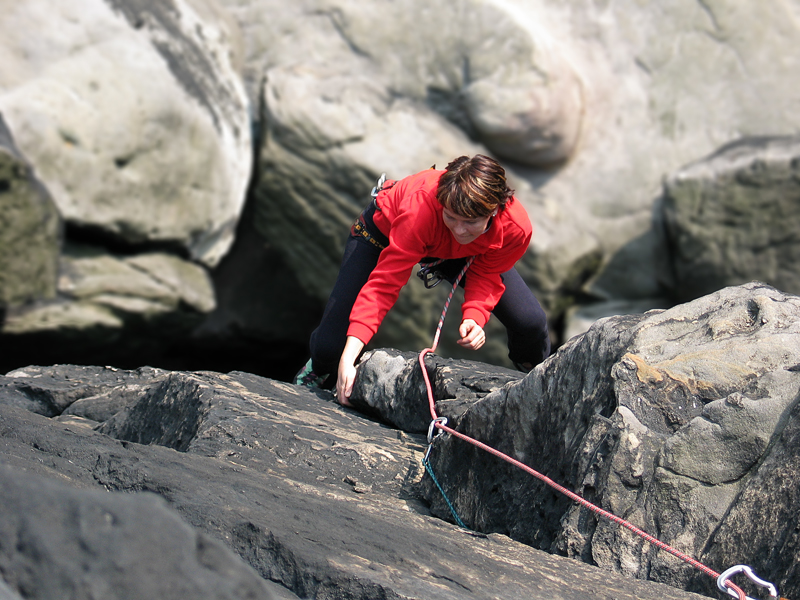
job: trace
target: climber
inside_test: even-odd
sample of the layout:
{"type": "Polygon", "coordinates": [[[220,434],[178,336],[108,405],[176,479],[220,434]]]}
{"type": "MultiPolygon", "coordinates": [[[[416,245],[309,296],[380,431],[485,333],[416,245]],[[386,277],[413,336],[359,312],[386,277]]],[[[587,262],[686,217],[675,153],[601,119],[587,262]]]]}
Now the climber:
{"type": "Polygon", "coordinates": [[[526,211],[507,184],[504,168],[492,158],[479,155],[458,157],[443,170],[429,169],[396,181],[380,181],[373,191],[373,199],[351,227],[340,270],[321,320],[309,339],[311,358],[295,377],[295,384],[332,389],[335,382],[338,401],[348,407],[356,372],[355,363],[399,295],[416,263],[425,264],[443,259],[436,267],[424,267],[418,274],[430,288],[443,278],[453,281],[469,257],[475,257],[461,283],[465,289],[458,344],[477,351],[485,342],[484,326],[492,313],[507,327],[509,358],[521,371],[528,371],[549,356],[550,346],[546,317],[541,306],[513,266],[527,250],[533,231],[526,211]]]}

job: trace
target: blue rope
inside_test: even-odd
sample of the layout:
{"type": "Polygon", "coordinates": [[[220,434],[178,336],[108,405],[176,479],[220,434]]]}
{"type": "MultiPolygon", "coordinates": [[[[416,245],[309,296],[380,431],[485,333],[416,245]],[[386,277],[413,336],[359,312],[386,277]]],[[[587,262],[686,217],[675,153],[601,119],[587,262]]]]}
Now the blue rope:
{"type": "Polygon", "coordinates": [[[427,454],[423,460],[423,465],[425,466],[426,470],[439,490],[458,526],[464,529],[469,529],[463,522],[459,516],[433,472],[427,454]]]}

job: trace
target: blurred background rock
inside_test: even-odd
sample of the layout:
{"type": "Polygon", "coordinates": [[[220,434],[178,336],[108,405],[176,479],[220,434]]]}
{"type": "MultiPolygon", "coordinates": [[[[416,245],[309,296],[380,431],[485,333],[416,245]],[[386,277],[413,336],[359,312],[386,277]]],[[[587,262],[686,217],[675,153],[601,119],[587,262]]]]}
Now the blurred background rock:
{"type": "MultiPolygon", "coordinates": [[[[731,0],[663,6],[637,2],[522,0],[419,2],[324,0],[80,0],[68,3],[0,0],[0,308],[0,372],[30,364],[64,363],[246,371],[287,380],[306,359],[308,335],[317,324],[336,274],[348,229],[381,172],[396,179],[463,154],[488,153],[500,159],[536,227],[533,243],[518,268],[547,309],[555,345],[584,330],[598,317],[668,307],[729,285],[760,279],[790,293],[800,293],[797,226],[800,197],[800,90],[797,86],[800,7],[796,1],[742,4],[731,0]]],[[[447,289],[428,291],[413,277],[372,344],[415,351],[429,344],[447,289]]],[[[458,319],[450,317],[439,353],[507,366],[504,329],[492,320],[486,348],[467,356],[452,342],[458,319]]]]}

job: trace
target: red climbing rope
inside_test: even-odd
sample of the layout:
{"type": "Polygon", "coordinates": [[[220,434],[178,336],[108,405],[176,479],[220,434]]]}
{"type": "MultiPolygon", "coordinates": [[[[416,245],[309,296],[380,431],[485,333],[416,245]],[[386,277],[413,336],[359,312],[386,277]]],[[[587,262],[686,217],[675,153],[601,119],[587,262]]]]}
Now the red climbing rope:
{"type": "MultiPolygon", "coordinates": [[[[448,308],[459,282],[472,262],[474,256],[466,264],[455,280],[446,301],[437,328],[431,348],[424,349],[419,355],[419,362],[427,391],[432,420],[430,432],[435,428],[452,435],[477,447],[523,470],[587,509],[627,529],[651,544],[696,568],[716,580],[719,589],[740,600],[750,600],[743,590],[727,578],[737,572],[743,572],[753,581],[769,589],[771,598],[779,598],[775,586],[756,577],[748,566],[741,565],[731,568],[722,575],[693,558],[661,541],[629,522],[597,506],[525,464],[473,438],[453,429],[446,424],[447,419],[437,416],[432,387],[424,361],[425,356],[429,353],[434,353],[439,341],[440,334],[448,308]]],[[[431,433],[428,440],[432,442],[431,433]]]]}

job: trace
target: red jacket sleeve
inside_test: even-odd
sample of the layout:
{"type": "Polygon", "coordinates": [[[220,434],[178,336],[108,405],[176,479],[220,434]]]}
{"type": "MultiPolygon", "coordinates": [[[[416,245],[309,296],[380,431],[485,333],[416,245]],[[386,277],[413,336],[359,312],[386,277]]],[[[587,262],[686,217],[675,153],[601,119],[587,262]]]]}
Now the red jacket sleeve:
{"type": "Polygon", "coordinates": [[[472,319],[480,326],[484,328],[490,317],[491,313],[506,290],[500,275],[511,269],[526,252],[532,237],[532,233],[519,231],[505,240],[502,248],[479,255],[475,259],[468,271],[466,278],[464,300],[462,304],[462,319],[472,319]]]}
{"type": "Polygon", "coordinates": [[[360,292],[351,312],[347,335],[356,337],[366,345],[373,337],[386,314],[395,303],[403,286],[407,283],[414,266],[426,255],[427,244],[425,240],[431,239],[436,216],[424,202],[415,203],[419,210],[404,212],[394,220],[389,236],[390,243],[381,253],[378,263],[360,292]]]}

